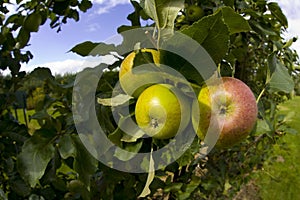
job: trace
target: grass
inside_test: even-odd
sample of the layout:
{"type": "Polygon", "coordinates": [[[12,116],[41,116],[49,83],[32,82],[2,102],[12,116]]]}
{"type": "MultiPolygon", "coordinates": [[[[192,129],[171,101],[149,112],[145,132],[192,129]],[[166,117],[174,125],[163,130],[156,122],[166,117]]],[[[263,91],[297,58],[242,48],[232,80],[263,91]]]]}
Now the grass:
{"type": "Polygon", "coordinates": [[[281,111],[278,113],[285,115],[285,123],[287,126],[286,128],[287,132],[274,147],[272,150],[272,153],[265,163],[263,169],[256,174],[255,175],[255,184],[259,187],[260,195],[263,200],[277,200],[281,199],[288,200],[300,199],[300,130],[300,97],[297,97],[292,100],[280,105],[279,110],[281,111]]]}

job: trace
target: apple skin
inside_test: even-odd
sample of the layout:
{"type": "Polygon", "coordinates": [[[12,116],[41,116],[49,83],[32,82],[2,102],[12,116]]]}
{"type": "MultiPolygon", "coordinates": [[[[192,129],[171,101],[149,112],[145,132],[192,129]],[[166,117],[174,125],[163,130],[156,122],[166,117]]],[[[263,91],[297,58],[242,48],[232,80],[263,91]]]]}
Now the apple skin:
{"type": "Polygon", "coordinates": [[[198,109],[200,112],[193,112],[193,126],[197,128],[196,133],[203,141],[209,129],[215,130],[209,133],[214,134],[213,132],[218,132],[218,138],[215,147],[220,148],[228,148],[238,143],[242,140],[246,138],[253,128],[256,123],[258,111],[256,99],[250,88],[245,83],[238,79],[231,77],[223,77],[218,81],[211,81],[201,89],[198,98],[198,103],[199,107],[195,107],[195,102],[193,105],[193,109],[198,109]],[[197,122],[199,123],[197,127],[197,122]]]}
{"type": "Polygon", "coordinates": [[[193,22],[198,20],[202,18],[204,16],[204,12],[202,8],[196,5],[190,5],[189,7],[188,5],[186,12],[187,18],[188,20],[193,22]]]}
{"type": "MultiPolygon", "coordinates": [[[[125,93],[132,96],[136,98],[141,94],[141,92],[154,83],[161,83],[165,81],[162,77],[148,73],[143,73],[139,74],[133,72],[138,72],[136,71],[135,71],[134,60],[137,53],[133,51],[125,57],[125,58],[121,64],[119,74],[119,78],[120,84],[125,93]],[[145,84],[145,80],[147,83],[149,84],[145,84]]],[[[149,70],[154,67],[154,68],[159,66],[160,62],[160,55],[159,51],[152,49],[140,49],[141,53],[151,53],[153,57],[153,62],[155,63],[143,63],[149,65],[149,70]]]]}
{"type": "Polygon", "coordinates": [[[136,121],[138,125],[147,135],[152,137],[156,139],[168,139],[174,137],[178,133],[186,128],[190,120],[190,111],[191,107],[189,102],[187,98],[180,89],[168,84],[157,84],[149,87],[141,93],[136,103],[135,111],[135,115],[136,121]]]}

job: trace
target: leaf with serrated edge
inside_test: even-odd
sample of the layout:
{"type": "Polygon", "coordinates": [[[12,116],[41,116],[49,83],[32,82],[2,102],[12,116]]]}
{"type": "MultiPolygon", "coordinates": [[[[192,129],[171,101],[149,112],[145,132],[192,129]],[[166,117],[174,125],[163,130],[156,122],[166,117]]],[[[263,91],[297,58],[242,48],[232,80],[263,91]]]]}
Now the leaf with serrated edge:
{"type": "Polygon", "coordinates": [[[220,10],[222,11],[224,21],[226,25],[227,25],[231,35],[232,34],[233,34],[241,32],[247,32],[251,30],[251,28],[246,19],[245,19],[240,15],[233,10],[232,8],[228,7],[224,7],[220,10]]]}
{"type": "Polygon", "coordinates": [[[228,51],[229,45],[229,31],[227,25],[223,22],[222,12],[218,11],[212,15],[207,16],[196,22],[192,25],[181,32],[191,37],[204,47],[207,52],[208,52],[215,62],[215,63],[219,63],[224,56],[225,56],[228,51]]]}

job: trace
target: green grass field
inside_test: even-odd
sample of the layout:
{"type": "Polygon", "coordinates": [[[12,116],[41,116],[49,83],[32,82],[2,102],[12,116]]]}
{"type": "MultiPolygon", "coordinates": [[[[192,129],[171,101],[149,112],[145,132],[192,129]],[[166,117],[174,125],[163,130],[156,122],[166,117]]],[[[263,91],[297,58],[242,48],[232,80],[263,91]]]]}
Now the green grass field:
{"type": "Polygon", "coordinates": [[[279,113],[285,115],[285,123],[287,126],[286,128],[287,132],[274,147],[270,156],[265,163],[262,171],[259,171],[255,176],[255,181],[257,185],[260,189],[260,195],[263,200],[280,200],[278,199],[291,200],[300,199],[300,97],[297,97],[292,100],[285,103],[279,106],[279,113]]]}

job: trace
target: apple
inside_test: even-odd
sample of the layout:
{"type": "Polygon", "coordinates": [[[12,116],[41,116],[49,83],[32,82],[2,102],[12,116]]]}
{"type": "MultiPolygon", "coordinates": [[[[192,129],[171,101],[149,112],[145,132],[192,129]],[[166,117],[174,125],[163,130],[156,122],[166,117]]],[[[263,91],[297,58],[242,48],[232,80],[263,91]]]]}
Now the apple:
{"type": "Polygon", "coordinates": [[[191,5],[187,7],[186,11],[186,15],[188,20],[193,22],[198,20],[202,18],[204,16],[204,12],[202,8],[196,5],[191,5]]]}
{"type": "Polygon", "coordinates": [[[151,71],[151,68],[157,68],[160,62],[160,52],[154,49],[140,49],[139,52],[135,51],[132,52],[127,55],[122,62],[120,66],[119,77],[120,84],[125,93],[132,96],[137,98],[144,89],[150,85],[156,83],[160,83],[164,82],[164,79],[160,76],[155,75],[141,70],[139,71],[139,68],[134,69],[134,68],[139,66],[135,66],[135,60],[138,53],[145,54],[145,57],[151,55],[152,55],[152,59],[154,63],[146,59],[140,60],[139,64],[142,66],[142,65],[149,65],[147,66],[143,66],[149,68],[149,71],[151,71]],[[141,71],[143,72],[141,74],[140,71],[141,71]]]}
{"type": "Polygon", "coordinates": [[[139,127],[149,136],[158,139],[168,139],[174,137],[178,133],[186,128],[190,120],[190,104],[187,98],[181,90],[172,85],[168,84],[156,84],[149,87],[142,92],[138,98],[135,108],[135,115],[136,121],[139,127]]]}
{"type": "Polygon", "coordinates": [[[250,88],[245,83],[238,79],[231,77],[224,77],[216,81],[210,80],[200,91],[198,98],[198,105],[194,103],[192,108],[200,112],[194,112],[192,118],[194,127],[196,127],[197,134],[203,141],[208,132],[213,137],[218,137],[216,143],[216,147],[223,148],[230,147],[247,137],[253,128],[256,122],[258,111],[256,99],[250,88]]]}

